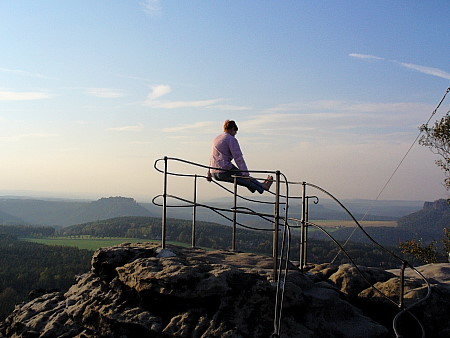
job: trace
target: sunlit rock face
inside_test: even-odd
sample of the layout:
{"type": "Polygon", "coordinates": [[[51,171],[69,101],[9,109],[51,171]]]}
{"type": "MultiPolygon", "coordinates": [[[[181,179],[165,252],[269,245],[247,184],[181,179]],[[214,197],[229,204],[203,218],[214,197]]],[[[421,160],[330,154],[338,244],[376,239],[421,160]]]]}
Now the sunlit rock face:
{"type": "MultiPolygon", "coordinates": [[[[146,243],[134,244],[125,243],[121,245],[97,250],[92,257],[92,267],[90,272],[78,277],[77,282],[64,294],[57,292],[42,295],[25,304],[18,305],[13,312],[0,326],[0,336],[9,337],[270,337],[274,331],[274,317],[276,285],[272,280],[273,259],[253,254],[183,248],[171,246],[162,251],[157,244],[146,243]]],[[[379,300],[361,280],[351,281],[358,278],[351,266],[334,267],[321,265],[304,274],[292,266],[288,274],[284,289],[283,308],[281,326],[281,337],[392,337],[392,319],[396,312],[391,305],[379,300]],[[383,316],[373,316],[367,309],[371,306],[384,311],[383,316]]],[[[373,283],[386,283],[386,289],[396,290],[395,273],[369,268],[367,273],[373,283]]],[[[432,306],[441,306],[440,299],[436,297],[432,306]]],[[[439,283],[439,287],[446,291],[446,283],[439,283]]],[[[440,333],[445,333],[445,327],[440,327],[440,333]]]]}
{"type": "MultiPolygon", "coordinates": [[[[422,337],[422,329],[427,337],[450,337],[450,323],[448,315],[450,311],[450,263],[438,263],[417,267],[417,272],[409,268],[405,270],[403,297],[403,303],[405,308],[412,307],[411,311],[399,316],[396,325],[398,333],[405,337],[422,337]],[[430,287],[428,287],[422,276],[426,278],[430,287]]],[[[401,288],[400,283],[400,269],[384,271],[377,268],[358,266],[358,268],[349,264],[338,266],[332,266],[327,264],[315,265],[310,271],[318,280],[330,282],[342,292],[346,299],[363,311],[363,313],[392,331],[389,336],[395,336],[391,329],[393,325],[393,319],[399,312],[398,305],[400,301],[401,288]]]]}

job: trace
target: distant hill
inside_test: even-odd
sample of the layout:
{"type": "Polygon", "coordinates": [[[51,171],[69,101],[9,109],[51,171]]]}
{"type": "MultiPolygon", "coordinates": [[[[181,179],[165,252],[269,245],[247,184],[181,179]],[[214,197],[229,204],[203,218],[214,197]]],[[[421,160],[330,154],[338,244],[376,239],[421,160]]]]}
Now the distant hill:
{"type": "MultiPolygon", "coordinates": [[[[355,199],[345,199],[340,201],[353,215],[370,215],[386,217],[390,217],[397,219],[422,209],[425,201],[415,201],[393,200],[377,200],[355,199]]],[[[338,210],[340,209],[334,201],[327,199],[323,199],[319,202],[324,206],[333,210],[338,210]]],[[[355,217],[359,219],[361,218],[355,217]]]]}
{"type": "Polygon", "coordinates": [[[55,232],[54,228],[50,226],[43,226],[21,225],[0,225],[0,236],[4,235],[5,236],[11,236],[15,238],[39,238],[44,237],[53,236],[55,232]]]}
{"type": "Polygon", "coordinates": [[[152,216],[151,212],[137,203],[134,199],[123,197],[110,197],[91,202],[59,200],[61,201],[49,200],[25,199],[16,199],[8,198],[0,199],[0,221],[4,224],[35,224],[57,226],[65,226],[121,216],[152,216]]]}
{"type": "MultiPolygon", "coordinates": [[[[98,237],[124,237],[128,238],[137,237],[144,238],[159,239],[161,235],[161,218],[136,216],[129,216],[127,217],[118,217],[102,220],[100,220],[68,226],[58,231],[58,235],[67,236],[82,236],[86,235],[98,237]],[[147,228],[147,233],[140,232],[143,228],[147,228]],[[138,230],[140,236],[134,236],[138,230]]],[[[181,223],[188,223],[185,221],[181,221],[181,223]]]]}
{"type": "Polygon", "coordinates": [[[0,211],[0,224],[21,224],[26,223],[21,219],[19,218],[9,214],[1,210],[0,211]]]}
{"type": "MultiPolygon", "coordinates": [[[[375,240],[384,245],[389,245],[398,246],[400,242],[412,239],[422,239],[424,243],[428,243],[435,239],[439,243],[443,235],[443,229],[450,226],[450,204],[445,200],[441,199],[434,202],[425,202],[422,209],[413,213],[402,217],[397,220],[398,227],[375,227],[365,228],[366,232],[370,234],[375,240]]],[[[367,242],[369,241],[362,231],[358,229],[352,234],[355,227],[339,229],[333,232],[333,236],[339,240],[347,240],[352,233],[351,240],[357,242],[367,242]]],[[[313,232],[310,237],[317,238],[324,238],[324,236],[318,232],[313,232]]]]}
{"type": "MultiPolygon", "coordinates": [[[[120,217],[70,226],[59,230],[57,235],[66,236],[84,236],[88,235],[98,237],[115,237],[138,238],[156,240],[161,240],[161,218],[153,217],[120,217]]],[[[219,249],[231,249],[232,230],[230,226],[223,225],[210,222],[196,221],[196,245],[200,247],[219,249]]],[[[271,254],[273,242],[272,231],[262,230],[258,231],[245,229],[238,227],[236,238],[236,246],[239,251],[271,254]]],[[[380,250],[364,243],[350,243],[346,248],[351,256],[359,264],[371,266],[378,266],[381,262],[386,266],[397,266],[394,260],[386,255],[380,250]]],[[[166,240],[190,244],[192,231],[190,220],[168,218],[166,228],[166,240]]],[[[309,259],[316,263],[330,262],[339,250],[331,240],[323,241],[310,239],[309,243],[310,249],[309,259]]],[[[291,238],[291,251],[292,257],[298,257],[299,247],[299,238],[297,232],[293,232],[291,238]]],[[[339,262],[349,262],[343,254],[339,262]]]]}
{"type": "MultiPolygon", "coordinates": [[[[345,207],[351,212],[355,218],[359,220],[363,219],[367,221],[395,221],[404,216],[421,209],[424,202],[414,201],[382,201],[360,200],[348,200],[344,202],[345,207]]],[[[309,208],[309,220],[351,220],[350,216],[336,203],[329,199],[321,199],[317,205],[310,201],[309,208]]],[[[199,207],[197,210],[197,219],[199,220],[212,222],[229,225],[230,221],[207,208],[199,207]]],[[[244,201],[239,201],[238,206],[242,208],[249,208],[252,210],[272,215],[274,208],[272,204],[267,204],[257,205],[244,201]]],[[[180,219],[192,219],[192,208],[186,207],[184,208],[168,208],[168,216],[180,219]]],[[[231,198],[222,198],[210,201],[200,202],[215,207],[229,209],[233,206],[233,202],[231,198]]],[[[301,207],[299,200],[294,200],[290,202],[289,211],[289,217],[300,218],[301,207]]],[[[239,220],[250,226],[261,226],[261,221],[253,216],[239,215],[239,220]]],[[[161,208],[150,203],[143,203],[141,204],[155,215],[161,216],[161,208]]],[[[232,217],[232,213],[224,213],[227,217],[232,217]]],[[[169,199],[169,206],[174,202],[169,199]]],[[[263,225],[262,226],[271,227],[271,224],[263,225]]]]}
{"type": "MultiPolygon", "coordinates": [[[[65,226],[124,216],[138,216],[161,217],[161,208],[150,203],[137,203],[133,198],[119,197],[102,198],[96,201],[64,200],[2,197],[0,201],[0,224],[32,224],[57,226],[65,226]]],[[[359,200],[347,200],[343,203],[353,214],[356,219],[388,221],[397,219],[420,209],[424,202],[412,201],[381,201],[359,200]]],[[[334,201],[326,199],[320,199],[319,204],[310,203],[309,214],[309,220],[345,220],[350,218],[334,201]]],[[[199,207],[197,211],[197,220],[228,225],[232,223],[208,208],[199,207]]],[[[183,208],[168,208],[168,217],[188,220],[192,220],[192,207],[183,208]]],[[[240,222],[252,226],[271,228],[271,222],[262,222],[259,218],[240,214],[238,218],[240,222]]],[[[246,208],[273,215],[273,205],[269,204],[255,206],[243,201],[239,201],[239,207],[246,208]]],[[[228,209],[232,208],[232,199],[206,201],[205,204],[228,209]]],[[[299,200],[294,200],[289,206],[290,217],[300,218],[300,209],[299,200]]],[[[225,213],[226,217],[233,217],[231,212],[225,213]]]]}
{"type": "Polygon", "coordinates": [[[447,200],[442,199],[434,202],[425,202],[422,210],[416,212],[409,215],[405,216],[398,220],[398,225],[400,229],[412,231],[422,238],[430,240],[434,238],[435,239],[441,238],[443,234],[443,229],[450,226],[450,205],[447,200]]]}
{"type": "Polygon", "coordinates": [[[107,198],[102,198],[96,201],[89,203],[79,210],[78,214],[74,214],[74,218],[77,218],[77,222],[72,221],[68,224],[74,224],[82,222],[88,222],[93,220],[106,219],[124,216],[150,216],[152,215],[149,210],[138,204],[133,198],[117,197],[111,197],[107,198]]]}

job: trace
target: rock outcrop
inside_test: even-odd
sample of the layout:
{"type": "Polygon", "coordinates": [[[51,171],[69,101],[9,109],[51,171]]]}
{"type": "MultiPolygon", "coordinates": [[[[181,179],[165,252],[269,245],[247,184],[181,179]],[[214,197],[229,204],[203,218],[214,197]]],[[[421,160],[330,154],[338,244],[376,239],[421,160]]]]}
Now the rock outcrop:
{"type": "MultiPolygon", "coordinates": [[[[270,337],[274,331],[276,285],[272,280],[272,258],[251,254],[172,247],[162,250],[155,244],[146,243],[134,244],[125,243],[118,246],[97,250],[93,256],[91,272],[78,277],[77,282],[65,293],[54,292],[42,295],[26,303],[18,305],[11,314],[0,326],[0,337],[86,337],[270,337]]],[[[391,337],[392,316],[387,316],[385,323],[365,309],[371,307],[386,308],[386,303],[378,301],[377,295],[370,292],[370,286],[360,282],[353,282],[357,277],[350,266],[318,266],[303,274],[292,266],[284,287],[283,309],[281,319],[281,337],[391,337]]],[[[366,269],[371,282],[382,284],[396,280],[393,273],[375,269],[366,269]]],[[[441,295],[435,297],[433,307],[448,306],[450,300],[447,285],[439,283],[441,295]],[[441,301],[446,297],[446,304],[441,301]]],[[[446,334],[444,322],[438,328],[428,329],[431,333],[446,334]]],[[[412,298],[415,291],[410,289],[412,298]]],[[[446,315],[449,309],[444,307],[446,315]]]]}
{"type": "MultiPolygon", "coordinates": [[[[450,311],[450,263],[439,263],[425,265],[417,268],[418,273],[410,268],[405,270],[404,298],[403,303],[405,307],[413,306],[411,313],[419,320],[420,324],[408,313],[400,316],[397,322],[398,332],[404,337],[421,337],[422,331],[421,324],[425,332],[426,337],[450,337],[450,323],[448,319],[450,311]],[[419,273],[425,277],[430,284],[430,292],[425,301],[415,304],[426,296],[429,291],[428,286],[419,273]]],[[[317,279],[331,281],[344,295],[347,300],[362,310],[364,314],[390,329],[393,324],[393,318],[398,314],[399,310],[397,305],[400,301],[400,269],[384,271],[377,268],[358,267],[364,278],[353,265],[345,264],[338,267],[321,264],[313,267],[310,271],[317,279]],[[369,286],[368,281],[375,287],[369,286]]]]}

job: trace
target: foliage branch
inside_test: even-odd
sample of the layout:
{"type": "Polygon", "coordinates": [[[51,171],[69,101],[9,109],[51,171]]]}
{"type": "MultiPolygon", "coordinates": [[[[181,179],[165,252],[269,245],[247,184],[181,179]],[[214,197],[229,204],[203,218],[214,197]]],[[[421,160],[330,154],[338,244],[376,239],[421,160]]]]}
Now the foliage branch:
{"type": "Polygon", "coordinates": [[[436,241],[432,241],[426,245],[420,239],[418,240],[414,239],[406,241],[400,243],[400,248],[403,254],[408,254],[421,261],[426,264],[442,262],[449,258],[450,250],[450,228],[444,228],[444,236],[442,242],[443,251],[441,252],[438,250],[436,241]]]}
{"type": "Polygon", "coordinates": [[[445,172],[444,186],[450,191],[450,114],[447,114],[439,120],[431,127],[426,124],[422,125],[419,129],[423,134],[419,140],[419,144],[430,148],[432,152],[442,157],[434,162],[445,172]]]}

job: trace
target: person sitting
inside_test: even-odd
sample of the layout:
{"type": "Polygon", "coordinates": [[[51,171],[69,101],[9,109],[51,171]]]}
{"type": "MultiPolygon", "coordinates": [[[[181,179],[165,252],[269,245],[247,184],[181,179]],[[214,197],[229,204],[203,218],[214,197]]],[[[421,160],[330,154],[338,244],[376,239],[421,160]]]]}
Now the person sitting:
{"type": "Polygon", "coordinates": [[[236,175],[237,184],[246,187],[253,193],[257,190],[261,195],[264,191],[268,191],[273,181],[273,177],[269,175],[266,180],[262,183],[249,175],[248,169],[239,145],[238,141],[235,137],[238,130],[236,123],[232,120],[226,120],[223,127],[224,132],[213,139],[210,163],[210,167],[207,177],[208,181],[212,181],[213,178],[219,181],[229,182],[233,183],[236,175]],[[233,158],[237,166],[232,163],[233,158]]]}

